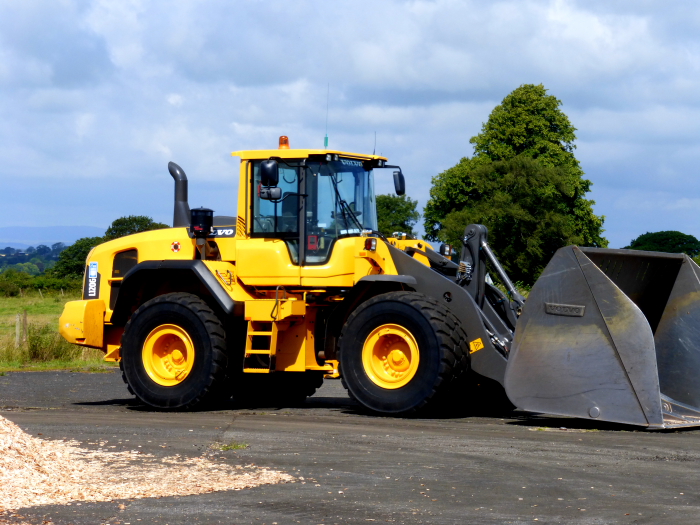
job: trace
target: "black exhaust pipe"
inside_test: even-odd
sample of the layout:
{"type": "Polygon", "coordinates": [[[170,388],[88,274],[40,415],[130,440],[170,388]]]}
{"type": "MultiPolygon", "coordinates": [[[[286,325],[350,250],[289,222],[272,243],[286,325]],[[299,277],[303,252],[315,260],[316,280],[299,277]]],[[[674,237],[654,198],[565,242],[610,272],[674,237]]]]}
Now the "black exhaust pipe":
{"type": "Polygon", "coordinates": [[[180,166],[173,162],[168,162],[168,170],[175,181],[174,215],[173,222],[173,227],[190,227],[190,210],[188,202],[188,184],[186,175],[184,171],[180,166]]]}

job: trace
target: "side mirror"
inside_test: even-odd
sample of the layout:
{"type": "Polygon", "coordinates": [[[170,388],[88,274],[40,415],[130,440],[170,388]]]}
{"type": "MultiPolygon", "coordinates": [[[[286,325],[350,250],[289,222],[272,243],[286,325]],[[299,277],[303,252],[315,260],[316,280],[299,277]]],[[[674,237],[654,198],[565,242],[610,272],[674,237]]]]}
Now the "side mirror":
{"type": "Polygon", "coordinates": [[[261,187],[259,190],[260,199],[265,200],[278,200],[282,197],[282,193],[281,188],[277,187],[273,187],[267,188],[261,187]]]}
{"type": "Polygon", "coordinates": [[[405,195],[405,179],[403,174],[400,170],[393,172],[395,191],[396,195],[405,195]]]}
{"type": "Polygon", "coordinates": [[[279,179],[279,169],[277,161],[272,159],[268,159],[261,162],[260,167],[260,172],[261,182],[263,186],[277,186],[279,179]]]}

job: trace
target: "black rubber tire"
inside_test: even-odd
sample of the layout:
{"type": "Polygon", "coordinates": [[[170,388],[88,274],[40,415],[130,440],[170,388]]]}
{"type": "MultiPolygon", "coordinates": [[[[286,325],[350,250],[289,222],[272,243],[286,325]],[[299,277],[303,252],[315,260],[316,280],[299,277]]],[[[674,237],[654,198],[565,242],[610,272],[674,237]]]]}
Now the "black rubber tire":
{"type": "Polygon", "coordinates": [[[121,362],[122,376],[132,393],[145,404],[161,409],[194,409],[221,402],[226,390],[226,370],[227,364],[225,331],[220,320],[203,300],[193,294],[183,293],[169,293],[149,300],[134,312],[125,327],[121,343],[121,362]],[[148,334],[155,328],[164,324],[177,325],[187,332],[194,346],[195,356],[192,369],[182,382],[174,386],[163,386],[152,380],[145,369],[142,356],[142,348],[148,334]]]}
{"type": "Polygon", "coordinates": [[[425,295],[413,292],[392,292],[379,295],[360,305],[349,317],[342,330],[339,342],[340,373],[343,384],[353,398],[366,408],[381,414],[403,416],[426,412],[448,403],[450,394],[466,377],[469,367],[467,338],[456,317],[437,301],[425,295]],[[392,389],[383,388],[372,381],[366,372],[362,360],[362,350],[367,337],[375,328],[388,323],[397,324],[410,331],[417,343],[419,355],[419,364],[414,377],[403,387],[392,389]]]}

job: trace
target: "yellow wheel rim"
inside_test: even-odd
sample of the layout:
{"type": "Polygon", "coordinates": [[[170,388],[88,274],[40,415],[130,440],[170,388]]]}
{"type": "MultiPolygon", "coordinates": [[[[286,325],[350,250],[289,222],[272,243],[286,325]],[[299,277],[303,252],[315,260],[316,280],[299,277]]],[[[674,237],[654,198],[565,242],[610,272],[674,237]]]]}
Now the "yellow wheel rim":
{"type": "Polygon", "coordinates": [[[142,358],[145,369],[151,379],[156,383],[163,386],[174,386],[183,382],[192,370],[195,355],[193,343],[187,332],[177,325],[165,324],[157,327],[149,333],[143,345],[142,358]]]}
{"type": "Polygon", "coordinates": [[[362,358],[364,369],[370,380],[380,387],[387,389],[398,389],[409,383],[415,375],[419,365],[419,350],[415,339],[409,331],[400,325],[390,324],[385,324],[376,328],[370,333],[365,341],[362,352],[362,358]]]}

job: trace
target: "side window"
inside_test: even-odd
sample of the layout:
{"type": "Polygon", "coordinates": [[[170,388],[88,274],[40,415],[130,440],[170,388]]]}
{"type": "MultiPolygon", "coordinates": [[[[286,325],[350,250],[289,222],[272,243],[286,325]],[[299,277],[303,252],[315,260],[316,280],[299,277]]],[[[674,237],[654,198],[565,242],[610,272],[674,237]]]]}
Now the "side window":
{"type": "Polygon", "coordinates": [[[299,186],[298,167],[279,163],[279,186],[282,192],[282,199],[277,202],[260,199],[259,192],[261,185],[259,173],[259,162],[255,162],[253,166],[253,218],[252,231],[255,237],[288,238],[299,236],[299,216],[300,200],[298,196],[299,186]]]}
{"type": "Polygon", "coordinates": [[[282,193],[282,198],[277,202],[261,199],[258,192],[262,186],[259,173],[260,160],[253,163],[253,186],[252,190],[253,202],[251,233],[251,237],[274,238],[284,239],[287,244],[292,261],[298,265],[299,219],[301,201],[299,195],[299,167],[295,164],[279,163],[279,181],[278,185],[282,193]]]}

